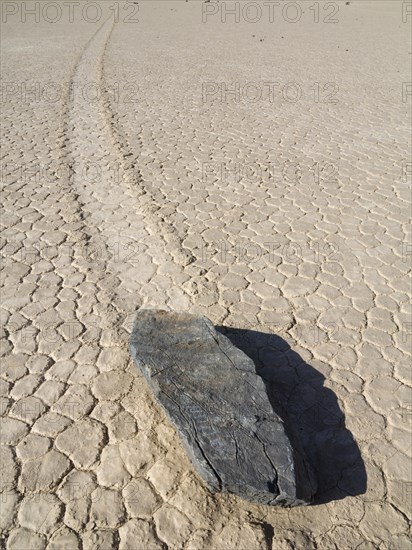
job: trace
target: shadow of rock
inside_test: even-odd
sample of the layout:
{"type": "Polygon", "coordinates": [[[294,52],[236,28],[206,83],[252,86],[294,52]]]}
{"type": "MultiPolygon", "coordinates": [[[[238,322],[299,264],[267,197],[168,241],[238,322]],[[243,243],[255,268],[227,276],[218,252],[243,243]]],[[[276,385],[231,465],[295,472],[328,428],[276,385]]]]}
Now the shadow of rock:
{"type": "Polygon", "coordinates": [[[366,491],[366,471],[359,448],[350,432],[345,426],[344,414],[340,409],[337,398],[333,391],[324,386],[325,376],[307,363],[296,353],[284,339],[277,335],[229,327],[215,327],[255,362],[257,374],[263,379],[274,411],[280,416],[291,433],[298,434],[307,457],[314,469],[318,484],[318,490],[313,504],[319,504],[361,494],[366,491]]]}

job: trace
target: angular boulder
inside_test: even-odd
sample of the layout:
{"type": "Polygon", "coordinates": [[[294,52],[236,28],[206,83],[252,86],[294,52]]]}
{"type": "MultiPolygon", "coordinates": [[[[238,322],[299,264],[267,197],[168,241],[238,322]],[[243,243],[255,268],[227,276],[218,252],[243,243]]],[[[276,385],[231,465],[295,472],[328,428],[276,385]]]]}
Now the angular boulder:
{"type": "Polygon", "coordinates": [[[193,464],[213,492],[229,491],[253,502],[270,505],[292,506],[310,503],[316,488],[313,474],[296,437],[290,433],[282,420],[273,410],[263,380],[256,374],[253,361],[214,328],[213,324],[206,318],[188,314],[153,310],[139,310],[130,341],[130,353],[181,437],[193,464]]]}

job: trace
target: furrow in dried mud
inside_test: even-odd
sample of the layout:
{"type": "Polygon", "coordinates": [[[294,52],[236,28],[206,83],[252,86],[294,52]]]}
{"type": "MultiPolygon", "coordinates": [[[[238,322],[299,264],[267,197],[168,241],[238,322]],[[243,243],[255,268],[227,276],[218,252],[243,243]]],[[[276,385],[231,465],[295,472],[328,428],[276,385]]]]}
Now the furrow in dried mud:
{"type": "MultiPolygon", "coordinates": [[[[126,315],[142,305],[181,309],[189,308],[189,298],[182,286],[189,278],[183,268],[191,263],[190,253],[180,248],[180,243],[167,224],[156,218],[156,208],[149,194],[144,190],[136,164],[129,161],[130,153],[124,150],[110,120],[109,101],[106,93],[92,102],[82,94],[73,94],[70,100],[67,119],[68,141],[73,173],[72,182],[74,191],[81,203],[88,236],[84,254],[89,261],[95,261],[95,269],[104,269],[109,277],[117,277],[111,287],[111,299],[118,312],[126,315]]],[[[104,86],[102,75],[102,64],[105,48],[112,31],[112,21],[107,21],[98,31],[86,46],[73,75],[72,89],[89,82],[101,90],[104,86]]],[[[194,275],[197,269],[189,267],[194,275]]]]}

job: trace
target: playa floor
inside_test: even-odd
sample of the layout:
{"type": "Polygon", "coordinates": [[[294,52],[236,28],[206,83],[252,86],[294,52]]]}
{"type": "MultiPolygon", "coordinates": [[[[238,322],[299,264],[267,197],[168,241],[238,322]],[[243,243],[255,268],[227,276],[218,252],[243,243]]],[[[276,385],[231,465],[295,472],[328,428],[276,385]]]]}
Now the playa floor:
{"type": "Polygon", "coordinates": [[[412,336],[410,301],[411,239],[409,225],[411,181],[411,47],[409,3],[396,0],[268,3],[154,0],[134,2],[92,2],[88,7],[48,2],[4,2],[2,6],[2,225],[1,456],[2,462],[1,549],[167,549],[174,550],[410,549],[412,392],[410,355],[412,336]],[[135,311],[141,307],[188,311],[206,315],[254,359],[259,373],[275,388],[316,470],[319,487],[313,506],[284,509],[255,505],[228,494],[212,495],[194,470],[179,439],[128,354],[128,341],[135,311]]]}

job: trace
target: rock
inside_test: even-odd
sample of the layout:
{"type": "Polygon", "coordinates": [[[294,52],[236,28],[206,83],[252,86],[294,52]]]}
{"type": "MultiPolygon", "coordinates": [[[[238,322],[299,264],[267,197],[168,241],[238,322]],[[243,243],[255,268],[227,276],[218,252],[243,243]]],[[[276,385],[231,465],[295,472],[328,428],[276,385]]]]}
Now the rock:
{"type": "Polygon", "coordinates": [[[263,380],[256,374],[254,362],[216,330],[207,318],[188,314],[151,310],[139,310],[130,341],[130,352],[163,408],[181,436],[193,464],[213,492],[224,491],[234,493],[253,502],[272,505],[293,506],[310,502],[316,489],[313,474],[298,440],[272,408],[263,380]]]}

